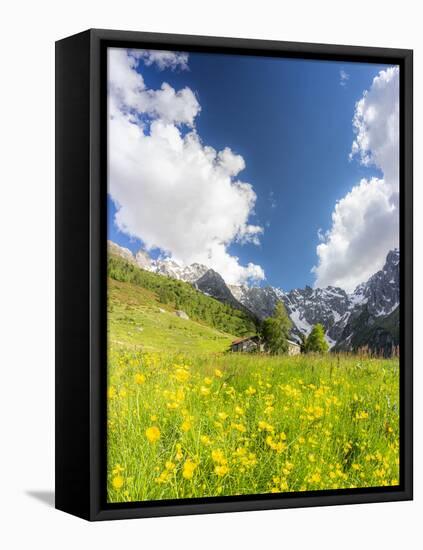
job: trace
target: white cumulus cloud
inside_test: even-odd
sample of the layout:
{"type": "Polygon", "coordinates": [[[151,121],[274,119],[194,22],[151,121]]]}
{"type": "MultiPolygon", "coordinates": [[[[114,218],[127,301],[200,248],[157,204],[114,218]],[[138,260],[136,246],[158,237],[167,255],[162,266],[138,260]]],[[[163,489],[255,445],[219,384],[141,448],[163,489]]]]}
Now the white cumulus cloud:
{"type": "Polygon", "coordinates": [[[357,102],[353,122],[356,137],[353,143],[351,157],[358,155],[363,165],[374,165],[381,169],[388,183],[398,186],[399,164],[399,67],[391,67],[383,71],[375,78],[369,91],[364,92],[363,97],[357,102]]]}
{"type": "Polygon", "coordinates": [[[156,64],[159,69],[162,70],[169,68],[173,70],[177,69],[184,70],[188,70],[188,54],[184,52],[177,52],[158,50],[137,50],[139,49],[130,51],[132,56],[138,59],[142,59],[147,66],[156,64]]]}
{"type": "Polygon", "coordinates": [[[124,50],[111,49],[109,53],[109,113],[108,132],[109,192],[117,208],[115,222],[120,230],[131,236],[141,239],[148,250],[158,249],[166,256],[183,263],[202,263],[218,271],[230,285],[264,278],[264,270],[256,264],[241,265],[238,258],[229,253],[228,248],[233,242],[258,244],[262,228],[249,222],[257,198],[252,186],[237,177],[245,167],[244,159],[228,148],[218,151],[203,143],[195,128],[195,119],[201,109],[193,91],[187,88],[177,91],[164,82],[159,90],[148,89],[139,73],[140,58],[144,63],[146,58],[124,50]],[[182,125],[189,130],[182,132],[182,125]]]}
{"type": "Polygon", "coordinates": [[[388,251],[399,245],[399,67],[391,67],[382,71],[375,77],[369,90],[365,91],[362,98],[356,103],[353,126],[356,135],[352,147],[351,158],[358,157],[360,162],[366,166],[375,165],[384,175],[379,178],[363,179],[343,198],[337,202],[333,211],[331,228],[325,233],[319,232],[320,243],[317,247],[318,264],[313,269],[316,276],[315,287],[323,287],[330,285],[339,286],[350,291],[382,267],[388,251]]]}
{"type": "MultiPolygon", "coordinates": [[[[160,89],[156,90],[148,89],[145,84],[141,74],[135,70],[139,63],[139,58],[135,56],[133,50],[129,52],[123,49],[113,48],[108,51],[109,65],[109,98],[119,110],[126,113],[132,111],[133,115],[147,115],[148,117],[161,119],[166,122],[177,124],[186,124],[193,126],[194,120],[201,108],[192,90],[186,87],[176,92],[168,83],[163,82],[160,89]]],[[[135,117],[132,122],[137,122],[135,117]]]]}

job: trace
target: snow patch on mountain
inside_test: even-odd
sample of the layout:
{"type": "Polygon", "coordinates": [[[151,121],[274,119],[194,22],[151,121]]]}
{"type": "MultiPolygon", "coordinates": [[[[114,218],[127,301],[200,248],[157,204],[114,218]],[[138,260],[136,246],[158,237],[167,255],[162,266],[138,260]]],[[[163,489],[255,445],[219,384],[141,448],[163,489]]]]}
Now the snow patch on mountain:
{"type": "Polygon", "coordinates": [[[136,261],[134,256],[130,250],[128,248],[122,247],[111,241],[108,241],[108,250],[110,254],[116,255],[129,262],[129,263],[136,264],[136,261]]]}
{"type": "Polygon", "coordinates": [[[145,270],[153,272],[186,282],[193,283],[202,277],[208,271],[208,267],[198,263],[194,263],[190,265],[183,265],[169,258],[160,259],[152,259],[146,251],[141,248],[135,255],[127,248],[122,247],[111,241],[107,241],[110,253],[117,255],[129,262],[136,265],[145,270]]]}
{"type": "Polygon", "coordinates": [[[365,306],[373,317],[383,317],[389,315],[399,306],[399,250],[396,249],[388,253],[383,269],[376,273],[366,282],[359,284],[352,293],[348,294],[341,288],[331,286],[324,288],[312,288],[307,286],[303,289],[294,289],[288,292],[273,287],[257,288],[230,286],[231,291],[238,300],[262,319],[271,316],[278,300],[282,301],[293,324],[293,335],[299,338],[301,334],[308,335],[315,324],[320,323],[324,326],[328,343],[332,347],[341,339],[345,329],[358,317],[365,306]]]}
{"type": "Polygon", "coordinates": [[[342,340],[347,346],[352,337],[350,330],[365,307],[373,319],[385,317],[395,311],[399,304],[399,273],[400,251],[396,249],[389,252],[383,269],[371,276],[368,281],[360,284],[349,294],[339,287],[313,288],[307,286],[302,289],[298,288],[287,292],[275,287],[250,287],[246,285],[227,285],[220,275],[203,264],[194,263],[190,265],[183,265],[169,258],[153,260],[146,251],[140,250],[135,255],[128,249],[109,241],[110,252],[143,269],[190,283],[204,293],[226,303],[231,303],[236,307],[244,307],[262,320],[273,315],[277,302],[282,301],[293,324],[292,337],[299,341],[302,335],[308,335],[315,324],[320,323],[324,326],[328,343],[331,348],[342,340]]]}
{"type": "Polygon", "coordinates": [[[311,331],[313,327],[312,326],[304,317],[302,312],[296,309],[292,310],[291,311],[289,315],[294,325],[302,334],[308,335],[311,331]]]}

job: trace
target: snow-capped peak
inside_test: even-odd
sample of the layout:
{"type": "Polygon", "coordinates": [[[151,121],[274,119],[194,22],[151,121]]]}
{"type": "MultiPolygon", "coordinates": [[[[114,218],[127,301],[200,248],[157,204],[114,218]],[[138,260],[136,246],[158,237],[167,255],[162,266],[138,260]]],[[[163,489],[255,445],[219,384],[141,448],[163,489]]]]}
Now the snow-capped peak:
{"type": "Polygon", "coordinates": [[[134,256],[130,250],[109,242],[109,250],[143,269],[190,283],[203,292],[227,303],[231,301],[231,294],[237,303],[248,309],[260,319],[264,319],[272,315],[278,302],[283,302],[293,323],[292,337],[299,339],[301,334],[307,335],[315,324],[320,323],[325,327],[327,340],[331,347],[337,345],[339,341],[351,341],[351,335],[345,336],[352,322],[359,317],[365,307],[369,314],[374,319],[388,315],[399,306],[399,271],[400,251],[396,248],[387,254],[385,265],[366,282],[360,283],[350,295],[338,287],[329,286],[325,288],[297,288],[287,292],[275,287],[250,287],[246,284],[238,285],[226,285],[218,274],[203,264],[196,263],[184,265],[169,258],[161,259],[152,259],[146,251],[141,249],[134,256]]]}
{"type": "Polygon", "coordinates": [[[108,241],[109,250],[112,254],[117,255],[145,270],[161,274],[182,281],[193,283],[203,276],[208,270],[207,266],[198,263],[194,263],[189,265],[184,265],[170,258],[164,258],[152,259],[146,250],[141,249],[134,255],[129,249],[122,247],[111,241],[108,241]]]}

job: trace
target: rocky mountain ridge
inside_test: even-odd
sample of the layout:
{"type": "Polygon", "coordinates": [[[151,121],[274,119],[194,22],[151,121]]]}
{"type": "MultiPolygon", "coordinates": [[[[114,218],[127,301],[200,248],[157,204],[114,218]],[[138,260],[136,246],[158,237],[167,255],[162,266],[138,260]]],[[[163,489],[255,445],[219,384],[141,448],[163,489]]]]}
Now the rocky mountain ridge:
{"type": "Polygon", "coordinates": [[[153,259],[142,249],[135,255],[128,249],[109,242],[109,250],[141,268],[189,283],[202,292],[239,309],[246,309],[262,320],[272,315],[278,300],[283,302],[293,323],[292,336],[299,341],[301,334],[307,335],[316,323],[321,323],[325,327],[327,341],[332,349],[349,351],[360,345],[366,345],[366,336],[376,345],[397,345],[398,338],[391,335],[394,326],[390,320],[395,317],[399,304],[399,269],[400,251],[396,249],[389,252],[383,268],[349,294],[339,287],[313,288],[294,289],[288,292],[271,286],[261,287],[250,287],[246,285],[227,285],[221,275],[204,265],[196,263],[186,266],[169,259],[153,259]]]}

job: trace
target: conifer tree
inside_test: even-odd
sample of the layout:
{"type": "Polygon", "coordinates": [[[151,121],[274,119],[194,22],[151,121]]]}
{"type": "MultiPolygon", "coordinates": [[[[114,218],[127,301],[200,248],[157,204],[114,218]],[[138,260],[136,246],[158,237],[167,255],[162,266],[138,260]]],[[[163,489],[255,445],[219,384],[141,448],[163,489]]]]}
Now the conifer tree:
{"type": "Polygon", "coordinates": [[[273,354],[282,354],[288,352],[288,339],[292,324],[290,319],[282,302],[279,302],[276,307],[273,316],[263,321],[262,330],[262,336],[267,350],[273,354]]]}
{"type": "Polygon", "coordinates": [[[326,353],[328,350],[328,344],[325,338],[325,331],[323,326],[319,323],[314,326],[312,330],[308,336],[305,342],[304,348],[306,353],[310,352],[321,353],[326,353]]]}

